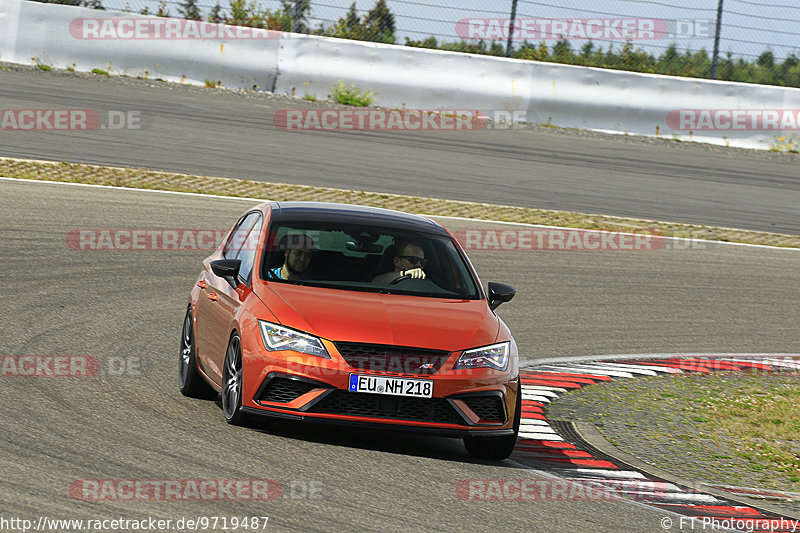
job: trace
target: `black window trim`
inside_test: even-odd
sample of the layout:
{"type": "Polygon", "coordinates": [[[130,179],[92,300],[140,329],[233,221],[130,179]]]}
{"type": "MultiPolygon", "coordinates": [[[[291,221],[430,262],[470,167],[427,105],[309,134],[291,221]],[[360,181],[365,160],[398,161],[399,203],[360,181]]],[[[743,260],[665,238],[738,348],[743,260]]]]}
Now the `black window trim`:
{"type": "MultiPolygon", "coordinates": [[[[240,281],[250,288],[252,288],[252,279],[253,271],[257,265],[256,260],[256,254],[254,250],[253,255],[253,264],[246,280],[240,273],[237,277],[240,281]]],[[[257,214],[258,216],[255,222],[248,232],[248,238],[249,240],[249,235],[258,224],[262,221],[262,225],[261,229],[263,229],[263,214],[258,210],[247,212],[242,219],[243,221],[248,216],[252,214],[257,214]]],[[[256,241],[256,246],[260,245],[261,235],[259,237],[256,241]]],[[[237,258],[238,258],[243,248],[240,248],[239,253],[237,253],[237,258]]]]}

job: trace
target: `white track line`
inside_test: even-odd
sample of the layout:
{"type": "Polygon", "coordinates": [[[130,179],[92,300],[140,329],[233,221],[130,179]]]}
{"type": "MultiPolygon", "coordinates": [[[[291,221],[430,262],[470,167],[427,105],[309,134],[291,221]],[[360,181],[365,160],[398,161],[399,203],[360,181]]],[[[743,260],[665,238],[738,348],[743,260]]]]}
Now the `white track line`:
{"type": "Polygon", "coordinates": [[[716,359],[727,358],[738,358],[759,359],[753,362],[763,362],[763,358],[800,359],[800,354],[795,353],[697,353],[681,352],[683,353],[660,353],[644,354],[640,353],[624,354],[608,354],[544,358],[528,361],[522,369],[536,371],[545,366],[569,363],[578,363],[585,362],[596,363],[600,361],[639,360],[685,358],[712,358],[716,359]]]}
{"type": "MultiPolygon", "coordinates": [[[[136,188],[68,182],[14,178],[0,176],[0,180],[33,183],[55,184],[131,191],[181,195],[262,203],[270,200],[261,198],[235,197],[230,196],[149,189],[136,188]]],[[[587,231],[599,231],[582,228],[573,228],[502,221],[440,215],[420,214],[418,215],[430,218],[437,218],[506,225],[547,229],[571,229],[587,231]]],[[[719,245],[726,245],[785,250],[800,251],[800,248],[783,247],[757,244],[737,243],[732,242],[679,237],[661,236],[660,238],[667,240],[697,242],[719,245]]],[[[731,230],[747,231],[740,228],[719,228],[725,230],[731,230]]],[[[623,235],[638,235],[634,233],[614,232],[623,235]]],[[[274,185],[293,185],[277,183],[274,185]]],[[[352,192],[347,190],[340,190],[344,192],[352,192]]],[[[498,207],[507,207],[501,205],[498,207]]]]}

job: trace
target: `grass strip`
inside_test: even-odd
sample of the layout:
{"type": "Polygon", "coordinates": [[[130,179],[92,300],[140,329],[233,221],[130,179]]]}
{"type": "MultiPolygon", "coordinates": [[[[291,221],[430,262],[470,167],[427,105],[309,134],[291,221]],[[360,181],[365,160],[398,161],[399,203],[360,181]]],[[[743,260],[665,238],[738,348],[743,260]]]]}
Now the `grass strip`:
{"type": "Polygon", "coordinates": [[[609,442],[644,461],[691,480],[707,483],[756,488],[766,490],[800,491],[800,421],[796,418],[800,408],[800,377],[797,372],[720,371],[707,375],[689,373],[678,375],[638,378],[597,385],[564,395],[547,410],[552,419],[584,420],[595,423],[609,442]]]}
{"type": "Polygon", "coordinates": [[[395,209],[410,212],[552,226],[625,232],[649,232],[666,236],[796,248],[800,247],[800,236],[689,224],[563,211],[539,209],[403,195],[267,182],[239,179],[182,174],[137,168],[124,168],[64,162],[52,162],[0,157],[0,176],[23,179],[44,180],[229,196],[260,198],[278,201],[305,200],[347,203],[395,209]]]}
{"type": "Polygon", "coordinates": [[[789,482],[800,484],[800,420],[796,417],[800,410],[800,380],[788,383],[752,382],[748,380],[738,380],[723,387],[710,386],[698,397],[695,403],[687,407],[687,414],[716,441],[728,435],[741,442],[741,448],[734,453],[738,456],[747,460],[749,469],[759,472],[768,470],[786,474],[789,482]]]}

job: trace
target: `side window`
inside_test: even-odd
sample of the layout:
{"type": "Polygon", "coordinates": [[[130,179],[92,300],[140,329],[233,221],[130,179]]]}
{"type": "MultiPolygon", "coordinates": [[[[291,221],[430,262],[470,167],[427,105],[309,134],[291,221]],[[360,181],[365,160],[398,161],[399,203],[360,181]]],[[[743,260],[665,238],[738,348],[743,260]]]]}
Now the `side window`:
{"type": "Polygon", "coordinates": [[[258,244],[258,239],[262,226],[262,219],[259,214],[255,223],[244,240],[243,244],[236,258],[241,261],[239,275],[248,285],[250,281],[250,275],[253,269],[256,251],[258,244]]]}
{"type": "Polygon", "coordinates": [[[246,241],[249,231],[260,217],[260,213],[254,212],[248,214],[240,220],[231,233],[223,249],[222,257],[226,259],[235,259],[246,241]]]}

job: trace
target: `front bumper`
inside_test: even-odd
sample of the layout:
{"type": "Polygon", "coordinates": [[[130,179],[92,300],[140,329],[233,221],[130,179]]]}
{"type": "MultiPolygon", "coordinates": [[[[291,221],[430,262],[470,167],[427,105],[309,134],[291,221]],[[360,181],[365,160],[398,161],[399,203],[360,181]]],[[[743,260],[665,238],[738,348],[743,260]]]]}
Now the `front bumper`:
{"type": "MultiPolygon", "coordinates": [[[[462,377],[458,380],[426,377],[433,382],[434,398],[424,398],[351,392],[346,389],[351,370],[330,377],[324,381],[283,369],[265,375],[254,392],[252,386],[244,386],[243,407],[247,413],[297,420],[312,420],[325,423],[380,426],[453,436],[462,436],[470,434],[508,435],[513,433],[514,408],[519,388],[518,378],[487,384],[462,377]]],[[[386,373],[372,373],[377,376],[386,373]]]]}
{"type": "Polygon", "coordinates": [[[453,368],[461,352],[454,352],[434,374],[415,374],[357,369],[350,366],[332,342],[322,339],[331,359],[285,351],[266,351],[254,323],[253,331],[242,335],[243,357],[242,410],[254,415],[324,423],[379,427],[455,437],[471,435],[499,436],[512,434],[517,396],[520,392],[516,357],[504,371],[485,368],[464,370],[453,368]],[[402,397],[348,391],[350,373],[433,380],[433,399],[402,397]],[[273,379],[281,379],[302,384],[289,392],[264,394],[273,379]]]}

